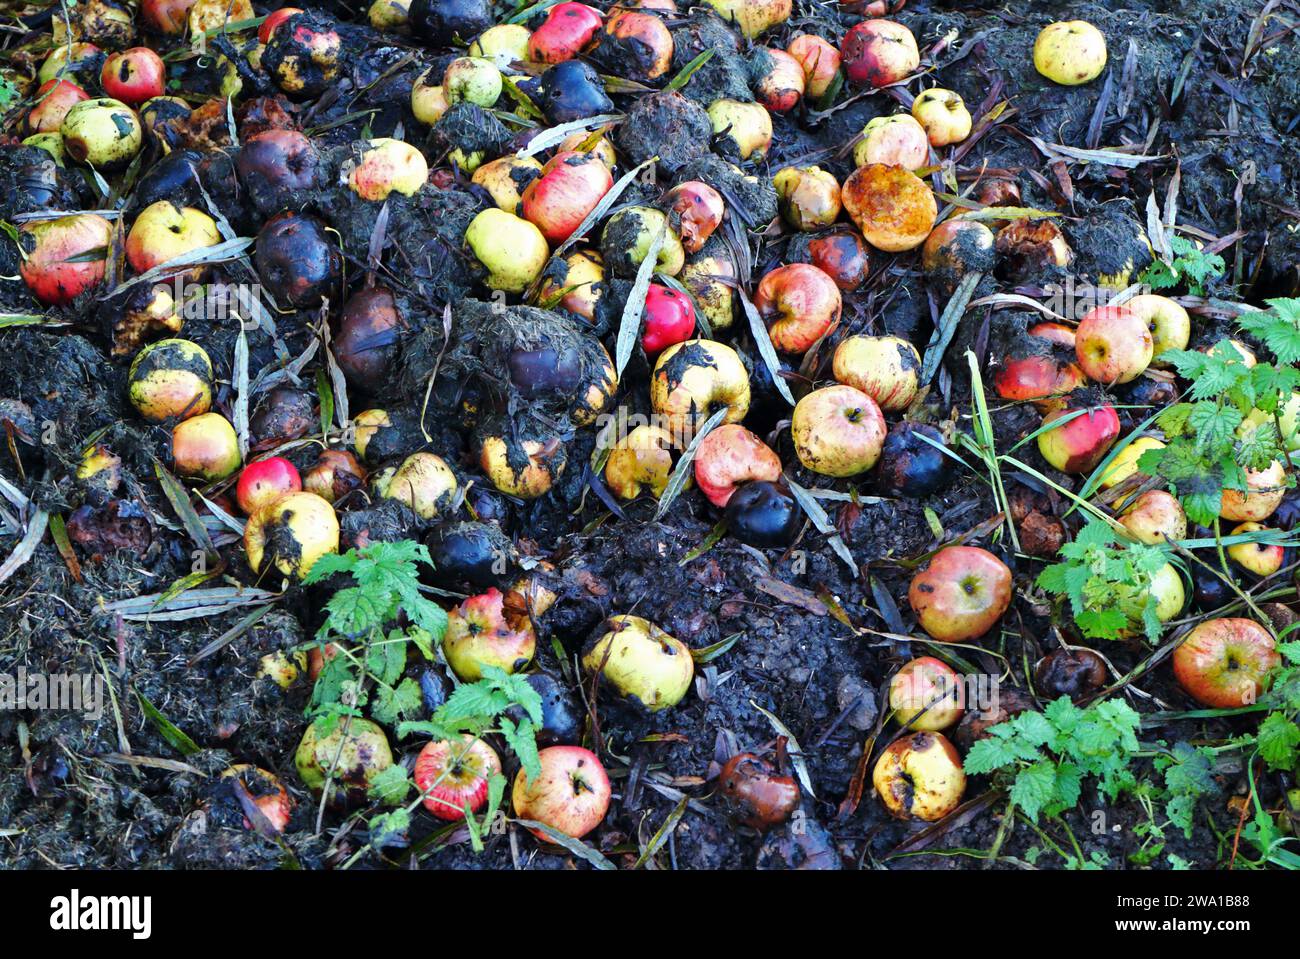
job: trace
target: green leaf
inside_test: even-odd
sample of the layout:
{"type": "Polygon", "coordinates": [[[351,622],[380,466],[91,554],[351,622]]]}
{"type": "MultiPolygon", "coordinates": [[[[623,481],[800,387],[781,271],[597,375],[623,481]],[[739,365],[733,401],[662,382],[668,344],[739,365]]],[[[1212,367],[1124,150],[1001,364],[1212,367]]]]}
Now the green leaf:
{"type": "Polygon", "coordinates": [[[507,717],[500,717],[499,725],[502,736],[520,761],[527,780],[531,781],[541,775],[541,768],[535,736],[535,729],[530,719],[523,719],[517,725],[507,717]]]}
{"type": "Polygon", "coordinates": [[[404,766],[398,762],[387,767],[375,775],[371,780],[368,792],[371,797],[391,806],[401,805],[414,787],[404,766]]]}
{"type": "Polygon", "coordinates": [[[1300,729],[1295,722],[1280,712],[1270,712],[1260,725],[1258,732],[1258,748],[1260,756],[1275,770],[1291,770],[1295,767],[1297,758],[1297,747],[1300,743],[1300,729]]]}
{"type": "Polygon", "coordinates": [[[1057,777],[1056,766],[1053,762],[1045,760],[1033,764],[1020,770],[1010,791],[1010,801],[1023,812],[1035,823],[1043,807],[1057,798],[1057,777]]]}
{"type": "Polygon", "coordinates": [[[413,679],[407,676],[395,687],[384,685],[376,688],[371,705],[371,715],[378,722],[388,725],[395,724],[402,717],[418,716],[423,711],[423,699],[419,684],[413,679]]]}

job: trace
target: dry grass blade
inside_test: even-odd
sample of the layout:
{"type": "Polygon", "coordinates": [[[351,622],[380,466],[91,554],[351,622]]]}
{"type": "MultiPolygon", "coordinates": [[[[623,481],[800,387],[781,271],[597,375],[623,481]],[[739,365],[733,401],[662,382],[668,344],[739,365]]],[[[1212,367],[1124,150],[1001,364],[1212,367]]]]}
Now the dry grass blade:
{"type": "Polygon", "coordinates": [[[180,620],[210,616],[254,605],[266,604],[277,600],[280,594],[257,588],[216,587],[209,589],[191,590],[173,598],[164,600],[164,594],[158,593],[129,598],[104,605],[101,611],[120,614],[125,620],[180,620]]]}
{"type": "Polygon", "coordinates": [[[187,665],[192,666],[216,653],[245,632],[262,619],[271,608],[271,603],[257,608],[216,639],[206,645],[188,661],[187,665]]]}
{"type": "Polygon", "coordinates": [[[830,520],[828,515],[811,492],[786,476],[786,482],[792,494],[818,531],[827,536],[831,547],[850,569],[855,579],[858,575],[857,564],[848,548],[830,520]]]}
{"type": "Polygon", "coordinates": [[[781,374],[780,363],[763,319],[742,287],[737,286],[736,290],[749,323],[755,344],[763,361],[767,366],[776,389],[791,406],[795,406],[795,401],[784,378],[781,374]]]}
{"type": "Polygon", "coordinates": [[[49,521],[49,514],[43,510],[37,510],[29,519],[26,533],[10,555],[0,567],[0,583],[5,582],[20,568],[30,560],[43,537],[49,521]]]}
{"type": "Polygon", "coordinates": [[[626,190],[627,186],[658,160],[656,155],[629,171],[618,180],[584,219],[570,237],[558,246],[552,254],[552,257],[559,257],[570,247],[586,238],[587,232],[602,219],[621,194],[626,190]]]}
{"type": "Polygon", "coordinates": [[[1067,318],[1036,300],[1020,294],[1006,293],[999,293],[973,300],[967,304],[968,308],[973,308],[983,306],[990,306],[996,309],[1016,307],[1036,310],[1054,319],[1065,321],[1067,318]]]}
{"type": "Polygon", "coordinates": [[[641,322],[650,283],[665,240],[668,227],[666,222],[655,235],[645,256],[638,268],[633,286],[625,303],[617,338],[615,359],[616,377],[621,378],[627,363],[631,357],[640,334],[641,322]]]}
{"type": "Polygon", "coordinates": [[[602,871],[616,870],[616,866],[600,852],[579,840],[559,831],[549,825],[533,820],[517,819],[513,822],[530,829],[542,832],[553,842],[602,871]]]}
{"type": "Polygon", "coordinates": [[[249,407],[250,394],[249,389],[249,350],[247,338],[243,323],[241,322],[239,334],[235,344],[233,365],[235,374],[235,386],[236,395],[233,411],[233,417],[238,441],[241,460],[246,460],[250,446],[249,407]]]}
{"type": "Polygon", "coordinates": [[[958,324],[965,312],[976,288],[983,277],[983,273],[976,271],[963,277],[944,309],[927,346],[923,361],[920,382],[920,386],[927,386],[933,378],[954,335],[958,324]]]}
{"type": "Polygon", "coordinates": [[[659,520],[665,514],[682,490],[691,474],[691,466],[699,446],[705,436],[719,424],[729,411],[728,407],[723,407],[713,413],[698,430],[676,465],[663,492],[660,497],[654,519],[659,520]]]}
{"type": "Polygon", "coordinates": [[[1052,160],[1065,158],[1084,163],[1093,163],[1130,169],[1136,168],[1142,164],[1166,159],[1167,155],[1151,155],[1135,154],[1113,149],[1101,149],[1091,150],[1047,142],[1037,137],[1031,136],[1027,138],[1045,155],[1052,160]]]}
{"type": "Polygon", "coordinates": [[[108,298],[114,297],[136,284],[146,282],[152,283],[169,276],[173,272],[183,267],[212,264],[238,258],[255,243],[255,238],[247,237],[237,237],[218,244],[193,250],[177,256],[141,274],[123,282],[108,294],[108,298]]]}
{"type": "Polygon", "coordinates": [[[623,114],[603,114],[561,124],[550,128],[534,137],[527,146],[515,153],[517,158],[524,159],[537,155],[559,144],[571,134],[604,124],[616,123],[624,119],[623,114]]]}
{"type": "Polygon", "coordinates": [[[688,802],[687,797],[683,796],[645,847],[632,869],[640,869],[647,865],[663,846],[676,828],[687,808],[688,802]]]}
{"type": "Polygon", "coordinates": [[[803,757],[803,751],[797,739],[784,723],[774,714],[764,708],[751,699],[750,704],[767,718],[779,736],[785,737],[788,742],[788,754],[800,783],[810,796],[815,799],[816,795],[806,763],[803,757]]]}

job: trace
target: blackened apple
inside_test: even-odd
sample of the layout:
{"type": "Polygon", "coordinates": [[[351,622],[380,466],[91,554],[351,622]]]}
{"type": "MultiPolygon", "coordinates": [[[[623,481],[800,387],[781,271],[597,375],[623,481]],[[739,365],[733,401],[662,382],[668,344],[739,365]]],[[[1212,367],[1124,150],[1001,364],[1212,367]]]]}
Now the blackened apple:
{"type": "Polygon", "coordinates": [[[405,325],[391,290],[376,286],[361,290],[348,300],[341,314],[338,333],[334,340],[334,356],[350,384],[373,391],[384,385],[395,357],[405,325]]]}
{"type": "Polygon", "coordinates": [[[1221,608],[1237,596],[1231,586],[1220,576],[1196,564],[1192,571],[1193,587],[1193,606],[1197,611],[1206,612],[1221,608]]]}
{"type": "MultiPolygon", "coordinates": [[[[537,672],[528,675],[525,680],[540,697],[543,719],[541,728],[537,730],[536,736],[539,746],[578,744],[581,738],[584,724],[584,717],[575,698],[562,683],[548,673],[537,672]]],[[[526,716],[521,707],[514,706],[506,714],[517,722],[526,716]]]]}
{"type": "Polygon", "coordinates": [[[931,495],[946,487],[952,478],[954,464],[941,450],[945,445],[938,430],[929,425],[904,422],[888,432],[884,442],[877,475],[882,490],[887,496],[918,498],[931,495]]]}
{"type": "Polygon", "coordinates": [[[419,38],[430,41],[440,46],[449,46],[457,38],[467,42],[492,25],[490,5],[486,0],[412,0],[408,10],[408,22],[413,33],[419,38]]]}
{"type": "Polygon", "coordinates": [[[309,394],[295,390],[282,388],[271,391],[260,402],[250,422],[250,428],[254,446],[260,449],[270,448],[303,436],[318,426],[315,405],[309,394]]]}
{"type": "Polygon", "coordinates": [[[462,588],[466,585],[479,588],[503,585],[517,570],[514,547],[495,524],[470,521],[442,523],[431,531],[426,540],[434,568],[426,577],[433,585],[448,588],[462,588]]]}
{"type": "Polygon", "coordinates": [[[600,77],[594,68],[581,60],[568,60],[548,68],[537,81],[521,85],[536,101],[550,123],[559,124],[612,112],[615,105],[606,93],[600,77]]]}
{"type": "Polygon", "coordinates": [[[791,496],[773,482],[757,481],[739,487],[729,500],[725,513],[729,531],[742,542],[757,548],[783,548],[790,545],[802,524],[801,511],[791,496]]]}
{"type": "Polygon", "coordinates": [[[203,155],[197,151],[186,149],[173,151],[162,158],[140,178],[133,196],[133,206],[137,209],[143,209],[158,201],[169,199],[183,206],[203,208],[203,200],[197,170],[203,155]]]}
{"type": "Polygon", "coordinates": [[[342,272],[342,257],[337,244],[330,236],[324,223],[316,217],[285,211],[269,219],[257,236],[254,261],[262,282],[280,305],[307,308],[318,306],[326,296],[335,297],[342,272]]]}
{"type": "Polygon", "coordinates": [[[1106,680],[1107,672],[1105,663],[1101,656],[1092,650],[1077,648],[1073,649],[1059,648],[1040,660],[1035,669],[1035,682],[1041,695],[1053,699],[1063,695],[1077,700],[1100,688],[1106,680]]]}
{"type": "Polygon", "coordinates": [[[260,133],[245,141],[240,151],[236,165],[242,182],[262,216],[271,216],[289,207],[295,195],[310,189],[316,185],[319,156],[311,140],[296,130],[275,129],[260,133]]]}

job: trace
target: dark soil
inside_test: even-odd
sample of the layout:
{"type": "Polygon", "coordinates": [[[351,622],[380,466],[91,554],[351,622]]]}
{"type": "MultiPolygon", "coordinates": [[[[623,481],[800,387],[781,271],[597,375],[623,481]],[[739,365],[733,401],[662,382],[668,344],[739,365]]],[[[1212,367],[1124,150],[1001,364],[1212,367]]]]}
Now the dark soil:
{"type": "MultiPolygon", "coordinates": [[[[902,661],[937,650],[920,639],[905,596],[913,566],[944,541],[968,535],[1001,553],[1026,588],[1042,561],[1010,555],[979,529],[996,510],[973,468],[928,500],[878,499],[869,477],[860,504],[824,501],[855,561],[852,569],[811,526],[791,550],[759,552],[726,538],[688,562],[719,518],[698,491],[685,492],[658,523],[644,501],[614,519],[585,482],[595,437],[557,418],[571,465],[551,495],[527,505],[489,494],[520,556],[551,562],[559,602],[539,623],[538,666],[573,684],[573,657],[605,614],[636,612],[695,648],[741,633],[731,650],[698,671],[695,689],[678,708],[649,717],[603,699],[598,710],[616,799],[591,843],[627,867],[684,795],[691,800],[657,863],[682,868],[820,866],[912,868],[1058,868],[1067,864],[1023,823],[1004,832],[996,861],[979,858],[995,844],[1005,803],[988,802],[936,834],[889,817],[867,783],[858,803],[845,803],[882,706],[882,686],[902,661]],[[779,733],[759,707],[779,718],[798,745],[813,785],[795,822],[765,837],[734,822],[714,793],[718,764],[739,750],[770,751],[779,733]]],[[[307,868],[338,866],[364,843],[363,820],[328,811],[318,833],[317,806],[294,772],[293,753],[305,726],[306,681],[284,690],[257,674],[260,656],[306,642],[319,622],[321,595],[294,587],[269,613],[209,654],[199,654],[246,618],[252,606],[190,620],[124,618],[106,604],[167,589],[195,570],[195,546],[156,482],[153,460],[169,461],[167,431],[142,424],[125,401],[126,362],[110,358],[106,327],[90,325],[91,303],[48,313],[62,327],[0,330],[0,398],[22,400],[35,433],[19,429],[0,459],[0,475],[51,514],[68,514],[86,498],[71,474],[92,435],[123,457],[127,494],[148,518],[147,544],[94,556],[77,546],[75,573],[48,537],[0,590],[0,669],[103,675],[114,693],[98,721],[56,711],[0,711],[0,864],[19,867],[274,868],[291,857],[307,868]],[[213,777],[235,761],[276,772],[298,803],[281,845],[247,830],[213,777]],[[149,715],[156,709],[200,748],[182,756],[149,715]]],[[[963,180],[985,166],[1017,179],[1027,206],[1062,210],[1081,274],[1108,274],[1142,252],[1124,244],[1153,190],[1159,205],[1178,170],[1180,221],[1215,237],[1242,231],[1228,258],[1252,301],[1295,292],[1300,254],[1300,52],[1292,37],[1240,64],[1260,3],[1167,0],[1067,6],[1106,32],[1112,61],[1103,79],[1075,89],[1049,84],[1033,70],[1029,54],[1038,28],[1061,13],[1062,4],[948,5],[921,0],[899,14],[925,51],[953,31],[933,81],[960,92],[977,117],[1005,98],[1016,110],[959,160],[963,180]],[[1075,163],[1054,172],[1029,137],[1074,146],[1137,143],[1165,159],[1129,170],[1075,163]],[[1175,79],[1189,53],[1192,67],[1171,109],[1175,79]]],[[[483,489],[464,416],[468,376],[499,377],[491,342],[444,351],[443,305],[465,316],[475,276],[459,238],[484,199],[467,181],[391,205],[385,227],[343,190],[320,203],[345,241],[350,279],[363,272],[375,232],[411,330],[398,378],[363,391],[397,412],[419,415],[426,375],[442,357],[432,441],[419,439],[483,489]]],[[[614,137],[633,163],[658,152],[664,171],[713,182],[760,232],[776,211],[772,194],[704,153],[699,110],[718,95],[749,98],[745,52],[713,18],[677,26],[679,61],[709,46],[720,52],[679,94],[653,94],[632,108],[645,124],[614,137]]],[[[839,335],[889,331],[910,337],[923,351],[939,309],[909,258],[873,254],[873,282],[847,297],[839,335]]],[[[842,180],[852,169],[850,142],[869,118],[894,111],[896,91],[849,98],[825,114],[780,116],[762,176],[795,162],[820,164],[842,180]]],[[[975,348],[983,365],[1022,333],[1032,314],[978,309],[964,317],[926,416],[948,427],[970,408],[964,349],[975,348]]],[[[1031,665],[1061,642],[1047,608],[1030,604],[1022,590],[1000,633],[962,656],[1028,695],[1031,665]]],[[[421,813],[411,839],[425,868],[586,868],[513,828],[475,855],[461,832],[447,846],[419,846],[434,824],[421,813]]],[[[1086,860],[1119,870],[1141,843],[1142,807],[1087,792],[1065,819],[1086,860]]],[[[304,310],[246,334],[253,378],[316,398],[315,368],[285,364],[305,351],[318,317],[304,310]]],[[[1243,789],[1242,769],[1222,768],[1222,796],[1203,802],[1192,840],[1171,828],[1165,850],[1200,868],[1224,863],[1235,822],[1224,800],[1243,789]]],[[[500,146],[510,131],[461,109],[432,131],[430,152],[500,146]]],[[[217,369],[216,408],[231,413],[237,326],[189,325],[183,335],[206,347],[217,369]]],[[[755,431],[775,430],[786,411],[775,397],[741,319],[728,334],[755,368],[755,431]]],[[[365,89],[394,57],[372,47],[343,84],[364,103],[402,102],[401,83],[365,89]]],[[[342,104],[299,105],[304,121],[340,150],[361,132],[342,104]]],[[[767,41],[775,45],[818,25],[833,41],[853,19],[801,1],[791,22],[767,41]]],[[[1190,705],[1166,670],[1152,670],[1128,700],[1139,711],[1190,705]]],[[[382,539],[421,531],[412,515],[390,505],[343,521],[382,539]]],[[[254,584],[235,535],[207,517],[227,567],[205,586],[254,584]]],[[[16,250],[0,243],[0,310],[40,313],[16,275],[16,250]]],[[[1033,412],[1010,407],[994,414],[1002,449],[1038,427],[1033,412]]],[[[1146,731],[1148,738],[1225,738],[1237,727],[1222,721],[1146,731]]],[[[782,260],[785,238],[746,247],[745,281],[782,260]]],[[[20,213],[30,182],[0,167],[4,215],[20,213]]],[[[627,404],[645,404],[646,360],[635,356],[625,375],[627,404]]],[[[1120,675],[1145,656],[1144,648],[1121,644],[1105,650],[1120,675]]],[[[0,557],[18,547],[18,532],[0,520],[0,557]]],[[[302,468],[315,460],[309,441],[285,451],[302,468]]],[[[785,463],[796,463],[787,429],[773,440],[785,463]]],[[[1013,477],[1029,497],[1052,500],[1027,477],[1013,477]]],[[[807,488],[831,485],[796,468],[790,476],[807,488]]],[[[551,337],[588,335],[568,319],[551,337]]],[[[966,798],[983,798],[988,784],[974,778],[966,798]]],[[[356,866],[383,867],[386,860],[368,854],[356,866]]],[[[211,197],[236,222],[234,201],[211,197]]],[[[410,760],[419,744],[393,743],[410,760]]]]}

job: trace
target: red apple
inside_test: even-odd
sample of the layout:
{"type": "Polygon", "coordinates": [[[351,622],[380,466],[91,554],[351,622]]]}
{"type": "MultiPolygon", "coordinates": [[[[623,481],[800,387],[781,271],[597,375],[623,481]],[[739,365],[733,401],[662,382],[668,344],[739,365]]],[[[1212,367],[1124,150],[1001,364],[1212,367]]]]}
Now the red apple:
{"type": "Polygon", "coordinates": [[[1213,708],[1235,708],[1253,704],[1267,687],[1269,673],[1281,663],[1272,635],[1255,621],[1242,618],[1219,618],[1202,623],[1190,632],[1173,652],[1173,670],[1179,685],[1202,705],[1213,708]]]}
{"type": "Polygon", "coordinates": [[[131,105],[139,104],[155,97],[162,96],[165,90],[166,68],[163,60],[156,52],[146,47],[134,47],[126,50],[111,53],[106,59],[101,70],[101,83],[106,95],[131,105]]]}
{"type": "MultiPolygon", "coordinates": [[[[541,774],[530,781],[522,768],[516,776],[512,792],[512,803],[517,817],[542,823],[559,832],[574,838],[582,838],[603,821],[612,794],[608,776],[596,755],[583,747],[559,745],[539,750],[541,774]]],[[[553,842],[544,832],[533,828],[534,835],[546,842],[553,842]]]]}
{"type": "Polygon", "coordinates": [[[521,203],[523,217],[538,227],[550,243],[559,244],[566,240],[596,206],[614,184],[608,166],[595,154],[564,150],[545,165],[541,176],[531,182],[523,191],[521,203]]]}
{"type": "Polygon", "coordinates": [[[690,297],[672,289],[653,283],[647,289],[642,336],[642,347],[651,358],[667,347],[688,340],[694,333],[697,321],[693,303],[690,297]]]}
{"type": "Polygon", "coordinates": [[[1095,381],[1106,384],[1127,383],[1139,376],[1150,364],[1153,354],[1153,338],[1146,322],[1140,315],[1122,306],[1102,306],[1090,311],[1082,318],[1076,331],[1076,348],[1079,364],[1085,374],[1095,381]]]}
{"type": "Polygon", "coordinates": [[[490,777],[501,772],[501,762],[496,752],[487,743],[463,733],[459,740],[438,740],[427,743],[421,751],[415,763],[413,779],[422,796],[425,808],[439,819],[457,821],[465,819],[465,808],[477,813],[486,803],[490,777]]]}
{"type": "Polygon", "coordinates": [[[603,30],[596,34],[591,53],[598,63],[608,62],[607,53],[620,68],[619,76],[645,84],[665,76],[671,67],[674,51],[674,41],[671,33],[660,16],[613,6],[603,30]]]}
{"type": "Polygon", "coordinates": [[[550,8],[545,21],[531,34],[528,44],[528,58],[535,63],[554,64],[574,58],[590,44],[601,27],[603,20],[601,13],[586,4],[575,2],[562,2],[550,8]]]}
{"type": "Polygon", "coordinates": [[[1044,460],[1063,473],[1088,474],[1105,456],[1120,434],[1119,417],[1113,407],[1107,405],[1085,410],[1081,413],[1067,408],[1050,412],[1043,420],[1045,425],[1068,416],[1074,416],[1069,421],[1039,434],[1036,441],[1044,460]]]}
{"type": "Polygon", "coordinates": [[[258,29],[258,39],[260,43],[267,44],[278,26],[293,15],[304,12],[301,8],[291,7],[282,7],[268,14],[258,29]]]}
{"type": "Polygon", "coordinates": [[[172,435],[172,452],[175,471],[182,476],[208,482],[217,482],[233,474],[240,466],[241,459],[237,436],[229,421],[219,413],[209,412],[188,418],[175,426],[172,435]]]}
{"type": "Polygon", "coordinates": [[[251,516],[260,509],[277,501],[284,496],[303,489],[298,471],[290,461],[282,457],[271,457],[247,464],[241,472],[236,488],[236,501],[245,515],[251,516]]]}
{"type": "Polygon", "coordinates": [[[450,613],[443,641],[443,652],[448,664],[463,682],[475,682],[482,678],[482,667],[495,666],[510,674],[524,668],[533,657],[536,645],[535,635],[529,618],[509,617],[504,610],[504,597],[498,589],[492,588],[485,593],[467,599],[450,613]]]}
{"type": "Polygon", "coordinates": [[[779,351],[792,354],[803,354],[827,332],[840,318],[842,303],[840,290],[828,275],[810,264],[795,263],[776,268],[765,275],[759,285],[754,298],[754,305],[767,323],[773,344],[779,351]]]}
{"type": "Polygon", "coordinates": [[[20,274],[37,300],[46,305],[66,306],[80,294],[98,285],[104,278],[112,228],[108,220],[94,214],[78,214],[57,219],[32,221],[22,225],[19,232],[21,245],[26,255],[19,267],[20,274]]]}
{"type": "MultiPolygon", "coordinates": [[[[222,780],[231,780],[231,789],[255,806],[275,833],[283,833],[289,822],[294,804],[287,790],[274,774],[250,764],[237,764],[226,769],[221,775],[222,780]]],[[[254,829],[253,825],[246,817],[242,823],[246,829],[254,829]]]]}
{"type": "Polygon", "coordinates": [[[801,34],[792,40],[787,48],[787,52],[799,62],[804,73],[805,92],[808,97],[815,99],[821,98],[830,86],[841,65],[841,57],[839,51],[830,43],[823,38],[814,34],[801,34]]]}
{"type": "Polygon", "coordinates": [[[1050,354],[1032,354],[1024,356],[1007,358],[994,376],[995,390],[1001,398],[1012,401],[1039,401],[1068,394],[1086,382],[1083,372],[1075,363],[1062,361],[1050,354]]]}
{"type": "Polygon", "coordinates": [[[921,657],[909,661],[892,677],[889,687],[889,704],[899,724],[911,730],[938,732],[958,723],[964,711],[960,676],[939,658],[921,657]]]}
{"type": "Polygon", "coordinates": [[[739,424],[725,424],[716,428],[703,439],[697,449],[694,464],[695,479],[704,495],[717,507],[725,507],[740,484],[756,480],[774,482],[782,475],[782,466],[779,456],[756,435],[739,424]]]}
{"type": "Polygon", "coordinates": [[[840,47],[845,73],[851,82],[879,88],[902,80],[918,68],[920,60],[919,53],[914,36],[906,26],[889,20],[871,19],[859,23],[850,29],[843,39],[840,47]]]}
{"type": "Polygon", "coordinates": [[[849,230],[839,230],[812,238],[808,247],[809,258],[812,264],[827,274],[842,291],[853,291],[864,283],[869,273],[870,262],[866,244],[858,234],[849,230]]]}
{"type": "Polygon", "coordinates": [[[140,19],[153,32],[169,36],[178,36],[184,33],[187,25],[190,10],[198,0],[142,0],[140,7],[140,19]]]}
{"type": "Polygon", "coordinates": [[[979,547],[951,546],[939,550],[931,559],[926,568],[915,575],[910,584],[908,598],[922,628],[931,636],[941,641],[960,642],[976,639],[990,630],[1008,608],[1012,597],[1012,576],[1007,566],[993,554],[979,547]]]}
{"type": "Polygon", "coordinates": [[[89,99],[89,95],[78,85],[68,80],[52,79],[41,85],[37,93],[37,103],[30,111],[27,118],[28,129],[34,134],[59,131],[67,112],[77,103],[89,99]]]}
{"type": "Polygon", "coordinates": [[[756,52],[760,73],[755,82],[755,92],[758,99],[770,112],[786,112],[796,108],[805,90],[805,79],[802,64],[787,52],[775,49],[763,48],[756,52]]]}

